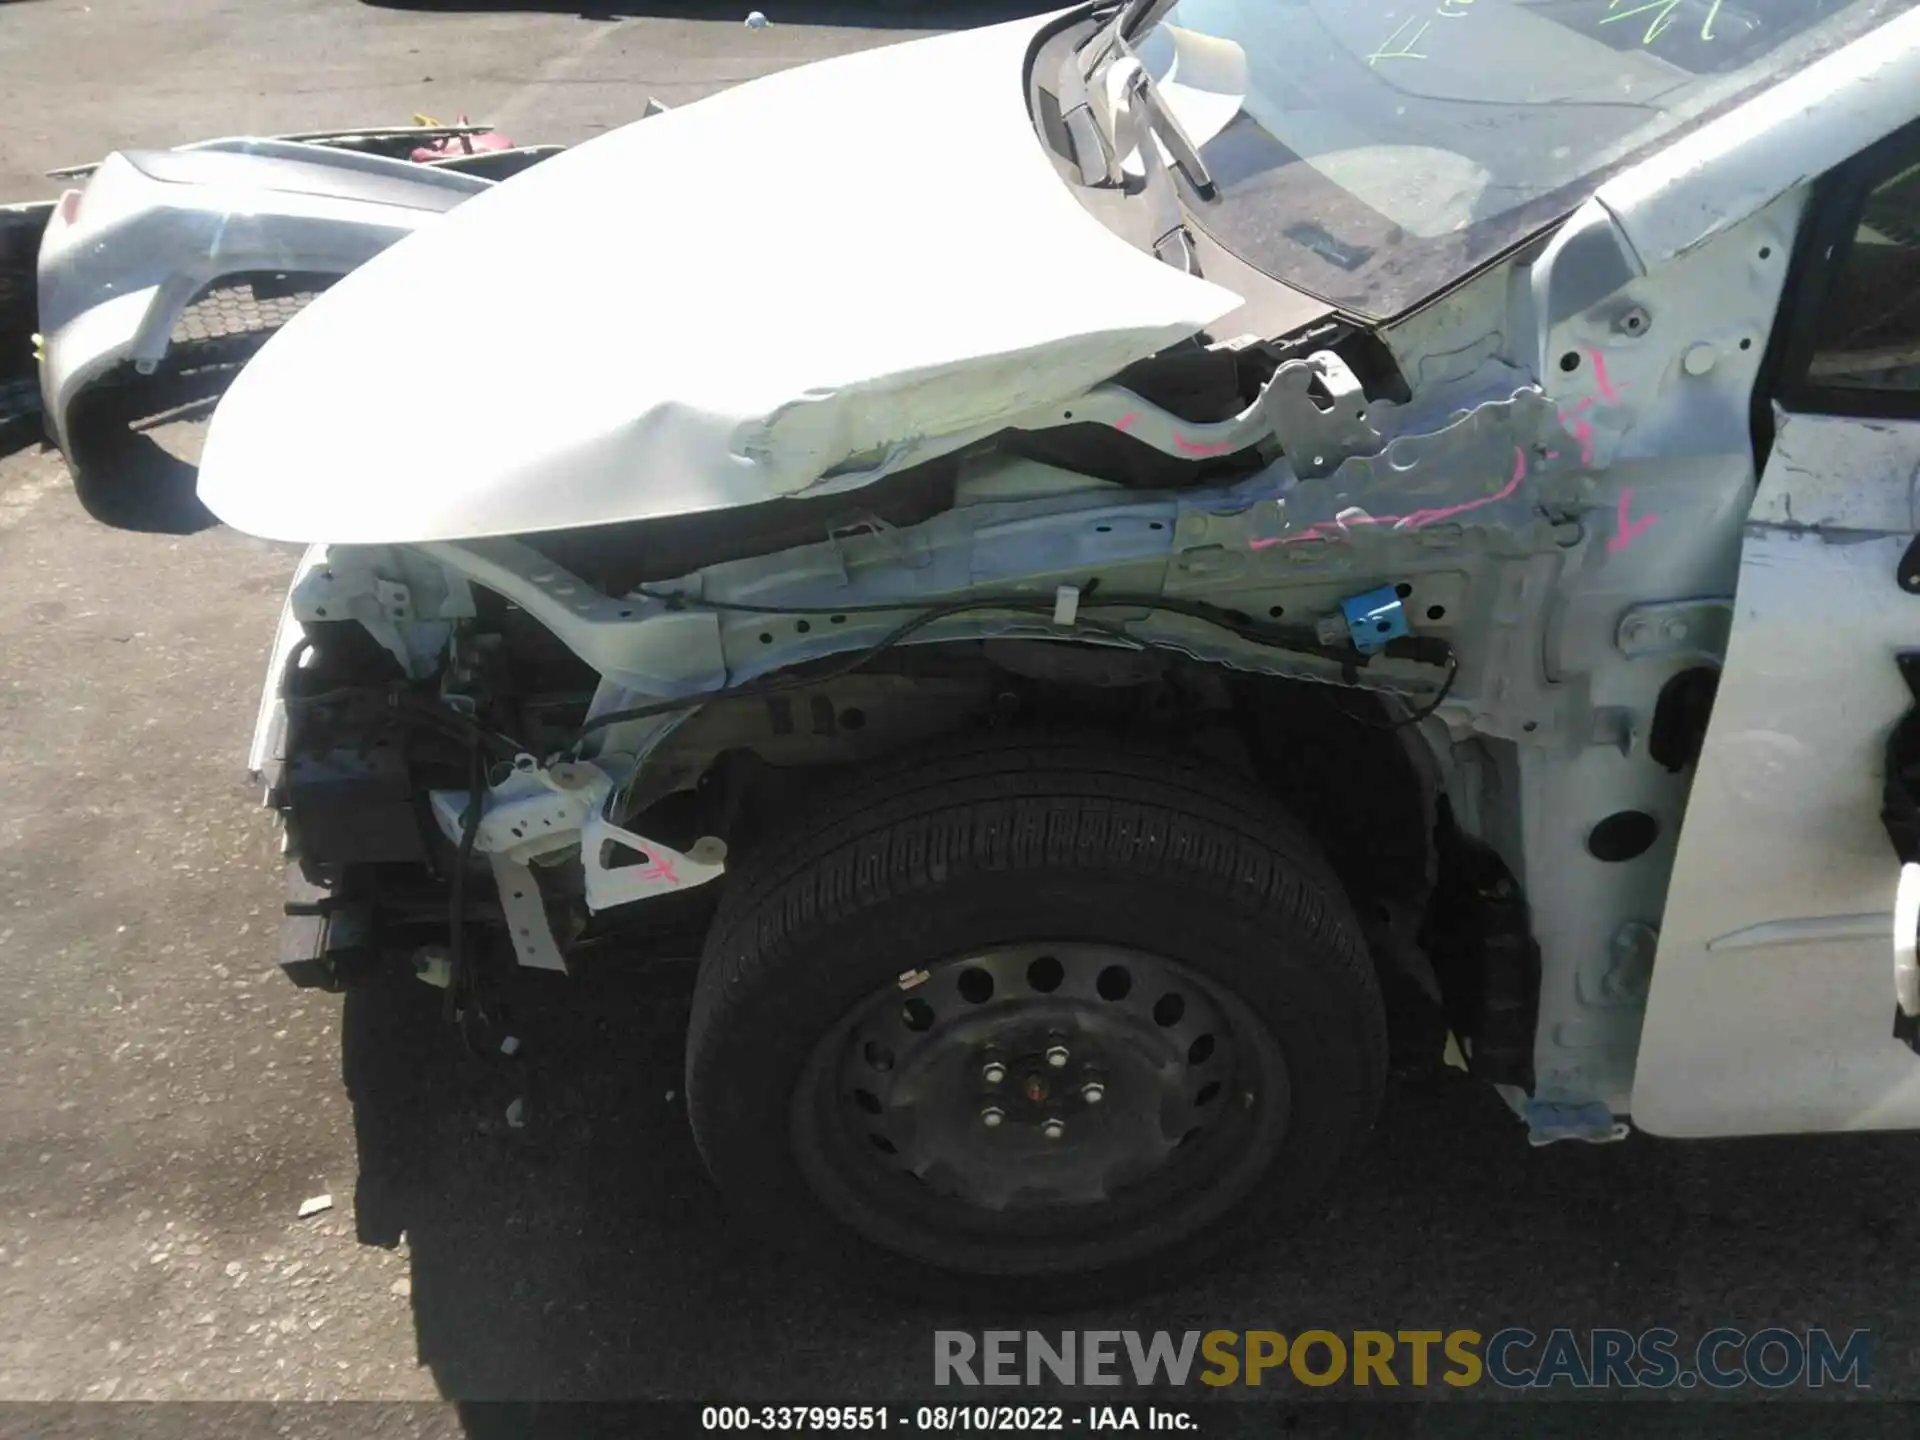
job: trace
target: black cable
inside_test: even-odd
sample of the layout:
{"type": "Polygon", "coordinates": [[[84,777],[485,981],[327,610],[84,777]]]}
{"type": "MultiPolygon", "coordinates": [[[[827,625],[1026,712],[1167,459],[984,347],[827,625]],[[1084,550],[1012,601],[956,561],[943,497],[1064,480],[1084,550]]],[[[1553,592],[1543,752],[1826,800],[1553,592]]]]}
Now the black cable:
{"type": "MultiPolygon", "coordinates": [[[[1052,614],[1056,606],[1053,598],[1022,595],[980,597],[937,603],[910,618],[846,661],[823,672],[780,677],[611,711],[587,721],[576,732],[571,748],[576,751],[589,735],[613,725],[701,707],[720,699],[760,697],[829,682],[861,669],[930,624],[955,614],[986,609],[1052,614]]],[[[1119,595],[1092,597],[1095,582],[1082,587],[1081,608],[1144,609],[1194,617],[1260,643],[1322,658],[1353,661],[1353,654],[1327,646],[1302,627],[1261,626],[1205,603],[1161,596],[1119,595]]],[[[900,603],[837,607],[782,607],[707,600],[638,588],[634,593],[679,609],[695,607],[738,613],[810,616],[898,611],[900,603]]],[[[1392,728],[1426,719],[1447,699],[1458,667],[1452,648],[1442,641],[1413,638],[1406,644],[1394,641],[1387,653],[1427,663],[1446,663],[1449,672],[1436,698],[1417,715],[1394,722],[1392,728]]],[[[1076,624],[1146,648],[1170,648],[1082,619],[1076,624]]]]}
{"type": "MultiPolygon", "coordinates": [[[[672,592],[655,591],[638,585],[631,593],[645,599],[663,603],[671,610],[703,609],[721,612],[803,617],[881,613],[910,608],[913,602],[909,600],[842,606],[784,606],[713,600],[672,592]]],[[[1040,604],[1042,598],[1025,594],[1002,598],[1010,604],[1040,604]]],[[[995,597],[986,597],[970,603],[999,603],[995,597]]],[[[1052,609],[1052,599],[1045,599],[1046,608],[1052,609]]]]}
{"type": "Polygon", "coordinates": [[[1445,677],[1439,689],[1429,702],[1419,710],[1389,722],[1370,722],[1351,717],[1363,724],[1370,724],[1377,728],[1391,730],[1417,725],[1432,717],[1447,700],[1459,672],[1458,657],[1450,649],[1445,677]]]}
{"type": "Polygon", "coordinates": [[[1387,658],[1412,660],[1421,663],[1446,666],[1446,675],[1439,689],[1425,705],[1410,714],[1388,721],[1370,719],[1347,708],[1332,694],[1323,694],[1326,703],[1344,718],[1365,728],[1380,730],[1393,730],[1419,724],[1432,717],[1448,699],[1459,672],[1459,656],[1450,643],[1437,637],[1409,636],[1395,638],[1380,649],[1387,658]]]}
{"type": "MultiPolygon", "coordinates": [[[[859,670],[922,629],[947,616],[972,610],[1009,608],[1029,613],[1052,613],[1055,601],[1022,597],[1012,601],[1005,598],[948,602],[929,607],[886,633],[880,639],[845,662],[817,674],[780,676],[770,681],[750,681],[734,687],[653,702],[606,713],[585,722],[576,733],[572,745],[575,750],[590,734],[613,725],[699,707],[720,699],[764,696],[828,682],[859,670]]],[[[793,613],[810,614],[863,612],[807,610],[793,613]]],[[[781,613],[761,607],[745,607],[760,613],[781,613]]],[[[897,610],[900,605],[867,608],[897,610]]],[[[1108,627],[1108,633],[1131,639],[1108,627]]]]}
{"type": "MultiPolygon", "coordinates": [[[[1331,659],[1343,658],[1343,653],[1320,644],[1314,631],[1308,627],[1260,625],[1208,603],[1158,595],[1098,592],[1098,579],[1082,584],[1079,608],[1144,609],[1196,618],[1265,644],[1331,659]]],[[[663,603],[676,612],[696,608],[733,613],[804,617],[895,612],[910,606],[910,600],[848,606],[779,606],[712,600],[636,587],[634,595],[663,603]]],[[[1004,608],[1028,612],[1054,610],[1053,598],[1021,594],[971,597],[962,601],[940,602],[950,614],[960,610],[1004,608]]],[[[1123,638],[1142,645],[1149,643],[1123,633],[1123,638]]]]}
{"type": "Polygon", "coordinates": [[[1433,716],[1448,699],[1459,672],[1458,655],[1452,655],[1442,684],[1433,698],[1425,707],[1394,723],[1394,728],[1421,723],[1433,716]]]}
{"type": "Polygon", "coordinates": [[[513,737],[488,729],[459,711],[421,696],[404,684],[396,683],[383,688],[371,685],[343,686],[309,695],[288,695],[286,699],[290,708],[304,709],[374,695],[382,696],[386,710],[403,720],[411,720],[439,729],[443,736],[485,745],[502,758],[511,760],[523,753],[530,753],[530,748],[513,737]]]}

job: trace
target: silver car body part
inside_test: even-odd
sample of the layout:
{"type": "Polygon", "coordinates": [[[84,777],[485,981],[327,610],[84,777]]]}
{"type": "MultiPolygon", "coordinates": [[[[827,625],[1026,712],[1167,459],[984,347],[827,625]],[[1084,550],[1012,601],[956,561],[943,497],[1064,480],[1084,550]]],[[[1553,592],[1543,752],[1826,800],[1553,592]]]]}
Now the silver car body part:
{"type": "MultiPolygon", "coordinates": [[[[230,149],[268,142],[292,143],[391,156],[439,140],[487,133],[495,127],[482,122],[447,125],[424,124],[403,126],[370,127],[287,133],[268,136],[225,136],[168,148],[176,150],[230,149]]],[[[100,161],[54,168],[44,172],[49,179],[86,179],[100,168],[100,161]]]]}
{"type": "Polygon", "coordinates": [[[69,417],[79,392],[126,362],[149,374],[165,356],[180,313],[209,286],[224,277],[263,273],[338,276],[493,184],[481,178],[354,152],[284,141],[225,141],[182,151],[115,152],[94,171],[84,190],[67,192],[46,224],[39,256],[42,397],[51,432],[63,449],[70,449],[69,417]]]}
{"type": "MultiPolygon", "coordinates": [[[[1532,1095],[1510,1095],[1535,1140],[1618,1138],[1624,1114],[1663,1134],[1920,1126],[1920,1068],[1886,1027],[1897,869],[1878,830],[1876,747],[1909,704],[1888,653],[1913,633],[1912,604],[1888,578],[1919,527],[1906,481],[1920,464],[1920,424],[1783,414],[1764,476],[1756,476],[1749,411],[1812,182],[1920,113],[1920,13],[1911,13],[1611,180],[1557,230],[1383,331],[1412,397],[1307,414],[1301,384],[1357,402],[1350,375],[1327,355],[1285,366],[1246,414],[1202,431],[1107,382],[1118,365],[1217,320],[1235,297],[1087,231],[1041,166],[1018,97],[993,90],[1044,20],[946,37],[785,73],[581,148],[353,275],[249,367],[216,417],[201,481],[208,504],[245,530],[317,541],[286,604],[279,654],[344,604],[416,675],[482,587],[522,608],[600,675],[590,716],[721,689],[873,642],[932,602],[1014,591],[1058,600],[1053,613],[975,611],[934,621],[913,642],[1062,637],[1097,587],[1259,614],[1322,615],[1381,585],[1401,585],[1410,630],[1450,640],[1460,668],[1443,706],[1419,727],[1461,827],[1494,848],[1525,892],[1541,962],[1532,1095]],[[951,508],[913,525],[856,524],[804,545],[700,567],[643,595],[606,596],[511,533],[664,516],[840,487],[857,513],[861,483],[993,431],[1068,423],[1068,411],[1186,454],[1216,446],[1288,450],[1246,479],[1176,492],[1132,490],[1002,453],[964,454],[951,508]],[[531,389],[503,438],[458,416],[403,415],[389,347],[342,362],[374,319],[404,324],[430,357],[485,355],[531,389]],[[630,166],[634,195],[701,182],[719,132],[754,134],[760,170],[779,177],[788,142],[837,159],[800,194],[712,190],[712,236],[636,228],[599,178],[630,166]],[[481,321],[414,281],[463,260],[508,267],[564,232],[581,248],[552,293],[507,298],[481,321]],[[1649,760],[1649,725],[1667,683],[1704,661],[1725,671],[1693,773],[1649,760]],[[834,216],[879,172],[908,191],[849,234],[762,249],[755,216],[791,202],[834,216]],[[1650,839],[1630,856],[1599,854],[1598,822],[1625,813],[1648,823],[1650,839]],[[721,295],[732,313],[782,316],[740,353],[719,344],[721,295]],[[978,160],[1005,197],[958,192],[944,158],[978,160]],[[585,285],[609,266],[676,284],[585,285]],[[836,613],[843,623],[812,625],[752,606],[836,613]],[[659,592],[747,609],[675,608],[659,592]],[[994,243],[1007,215],[1033,225],[994,243]]],[[[606,725],[572,760],[540,756],[487,794],[484,815],[538,814],[541,834],[482,822],[478,848],[507,859],[578,843],[592,875],[607,837],[650,857],[662,847],[607,827],[693,779],[672,756],[684,712],[606,725]]],[[[1339,662],[1269,648],[1184,613],[1108,608],[1085,644],[1161,646],[1222,667],[1341,684],[1339,662]]],[[[719,870],[715,854],[591,893],[594,906],[645,901],[719,870]]],[[[1431,667],[1376,657],[1360,679],[1419,705],[1436,693],[1431,667]]],[[[264,695],[255,766],[270,762],[281,704],[278,665],[264,695]]],[[[433,796],[443,830],[465,815],[464,792],[433,796]]]]}

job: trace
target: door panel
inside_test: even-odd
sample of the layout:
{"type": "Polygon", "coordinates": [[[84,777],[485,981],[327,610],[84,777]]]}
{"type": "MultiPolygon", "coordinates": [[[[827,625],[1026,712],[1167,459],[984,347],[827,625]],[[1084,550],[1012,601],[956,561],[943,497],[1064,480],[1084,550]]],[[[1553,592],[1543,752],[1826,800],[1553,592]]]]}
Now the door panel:
{"type": "Polygon", "coordinates": [[[1748,522],[1729,648],[1687,809],[1655,963],[1632,1097],[1635,1124],[1659,1134],[1700,1135],[1920,1127],[1920,1057],[1895,1035],[1893,915],[1900,862],[1880,815],[1888,735],[1915,704],[1895,657],[1920,648],[1920,596],[1904,592],[1895,578],[1920,521],[1920,178],[1913,135],[1887,141],[1824,186],[1783,319],[1781,400],[1771,449],[1748,522]]]}
{"type": "MultiPolygon", "coordinates": [[[[1913,703],[1892,657],[1920,643],[1920,598],[1901,593],[1893,578],[1911,532],[1839,538],[1768,524],[1751,531],[1743,553],[1731,642],[1681,836],[1644,1022],[1633,1097],[1633,1121],[1656,1134],[1693,1135],[1920,1126],[1920,1059],[1893,1035],[1892,913],[1899,866],[1880,818],[1883,753],[1888,733],[1913,703]]],[[[1837,465],[1883,444],[1860,445],[1860,421],[1788,418],[1763,484],[1782,500],[1800,427],[1817,428],[1820,454],[1837,465]]],[[[1881,471],[1877,478],[1905,493],[1920,455],[1920,424],[1899,427],[1910,457],[1903,471],[1881,471]]]]}

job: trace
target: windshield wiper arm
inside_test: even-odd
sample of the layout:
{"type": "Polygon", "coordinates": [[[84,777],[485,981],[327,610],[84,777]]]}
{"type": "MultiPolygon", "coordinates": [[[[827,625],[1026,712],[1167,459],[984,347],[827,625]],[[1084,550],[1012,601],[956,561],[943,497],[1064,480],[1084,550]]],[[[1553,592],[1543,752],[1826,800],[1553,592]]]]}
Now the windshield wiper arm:
{"type": "Polygon", "coordinates": [[[1125,0],[1112,20],[1081,53],[1081,74],[1090,78],[1118,49],[1124,51],[1129,41],[1158,23],[1178,0],[1125,0]]]}
{"type": "Polygon", "coordinates": [[[1135,116],[1144,163],[1146,150],[1156,138],[1165,145],[1173,163],[1202,198],[1211,199],[1216,195],[1214,182],[1197,148],[1161,97],[1150,75],[1131,52],[1126,53],[1135,68],[1126,79],[1126,92],[1135,116]]]}
{"type": "Polygon", "coordinates": [[[1124,30],[1128,16],[1138,10],[1143,27],[1153,25],[1178,0],[1129,0],[1109,27],[1063,68],[1061,94],[1062,116],[1084,184],[1111,185],[1118,182],[1118,111],[1123,109],[1133,122],[1144,166],[1153,141],[1157,138],[1191,187],[1204,199],[1215,198],[1215,184],[1198,150],[1160,94],[1151,76],[1129,43],[1124,30]],[[1120,104],[1111,111],[1093,103],[1092,90],[1111,86],[1108,61],[1128,67],[1120,78],[1120,104]],[[1085,61],[1086,52],[1098,52],[1092,64],[1085,61]]]}

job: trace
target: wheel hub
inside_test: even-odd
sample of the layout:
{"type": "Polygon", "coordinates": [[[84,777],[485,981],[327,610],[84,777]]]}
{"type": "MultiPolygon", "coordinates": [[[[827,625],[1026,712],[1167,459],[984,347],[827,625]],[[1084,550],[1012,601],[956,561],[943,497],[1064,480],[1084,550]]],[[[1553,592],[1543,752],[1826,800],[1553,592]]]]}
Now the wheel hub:
{"type": "Polygon", "coordinates": [[[1209,984],[1183,965],[1140,952],[1099,945],[1049,944],[1008,947],[955,958],[911,975],[857,1011],[835,1072],[834,1111],[873,1162],[914,1177],[935,1193],[990,1212],[1102,1202],[1173,1167],[1194,1142],[1262,1101],[1250,1082],[1235,1083],[1238,1044],[1225,1007],[1209,984]]]}

